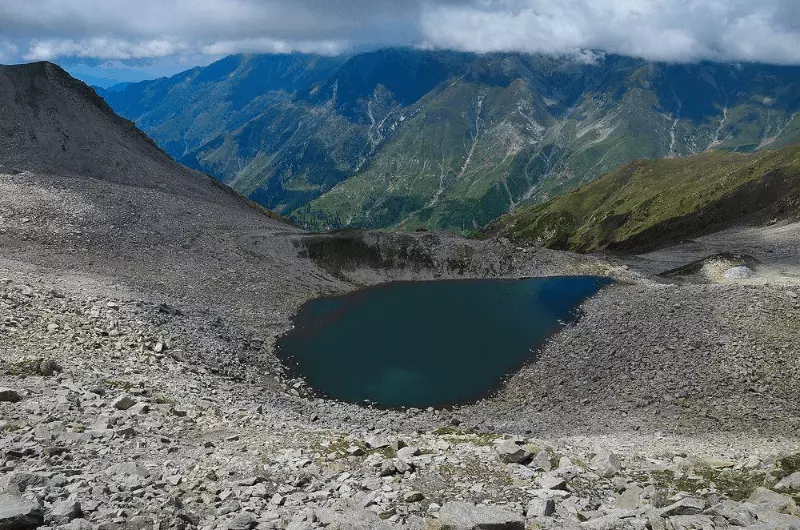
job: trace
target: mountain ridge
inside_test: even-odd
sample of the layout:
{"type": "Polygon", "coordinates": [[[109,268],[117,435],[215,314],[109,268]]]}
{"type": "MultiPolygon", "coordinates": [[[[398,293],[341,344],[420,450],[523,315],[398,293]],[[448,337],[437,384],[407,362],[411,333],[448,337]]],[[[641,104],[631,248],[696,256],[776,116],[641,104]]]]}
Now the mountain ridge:
{"type": "Polygon", "coordinates": [[[590,183],[540,205],[526,207],[500,218],[486,232],[506,235],[520,241],[531,242],[551,248],[586,252],[602,250],[629,252],[648,251],[744,223],[761,225],[784,220],[792,221],[800,218],[800,143],[777,150],[766,150],[751,154],[720,152],[710,152],[679,159],[639,160],[630,163],[590,183]]]}
{"type": "Polygon", "coordinates": [[[176,159],[213,175],[236,190],[312,229],[348,227],[472,231],[522,204],[542,202],[638,158],[676,157],[716,149],[748,152],[800,141],[800,68],[751,64],[735,65],[708,63],[673,65],[611,55],[594,65],[556,57],[507,53],[479,55],[457,52],[387,49],[336,58],[322,58],[300,54],[269,56],[231,56],[209,67],[155,82],[143,82],[106,96],[112,107],[135,121],[176,159]],[[254,93],[234,94],[220,77],[202,72],[246,71],[250,84],[263,89],[245,104],[254,93]],[[164,83],[199,96],[186,106],[179,97],[161,93],[160,103],[150,107],[140,93],[159,94],[164,83]],[[218,117],[224,125],[208,126],[218,117]]]}

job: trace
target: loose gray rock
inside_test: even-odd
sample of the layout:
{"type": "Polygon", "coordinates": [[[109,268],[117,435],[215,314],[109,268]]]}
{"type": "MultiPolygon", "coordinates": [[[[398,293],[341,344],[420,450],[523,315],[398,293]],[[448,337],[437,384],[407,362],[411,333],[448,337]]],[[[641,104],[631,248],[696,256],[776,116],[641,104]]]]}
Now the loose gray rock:
{"type": "Polygon", "coordinates": [[[464,502],[446,502],[438,513],[438,518],[442,530],[524,530],[525,521],[522,516],[501,508],[485,506],[478,506],[464,502]]]}
{"type": "Polygon", "coordinates": [[[81,504],[73,500],[65,500],[55,504],[51,510],[49,516],[56,524],[64,524],[76,518],[81,515],[81,504]]]}
{"type": "Polygon", "coordinates": [[[566,490],[567,484],[566,480],[564,478],[552,475],[547,475],[538,478],[537,482],[542,489],[549,490],[566,490]]]}
{"type": "Polygon", "coordinates": [[[8,402],[13,403],[20,402],[21,398],[18,392],[12,389],[4,387],[0,387],[0,402],[8,402]]]}
{"type": "MultiPolygon", "coordinates": [[[[762,511],[768,511],[785,514],[794,515],[797,509],[795,501],[790,497],[773,491],[763,487],[758,487],[750,497],[748,501],[762,511]]],[[[758,514],[760,519],[760,513],[758,514]]]]}
{"type": "Polygon", "coordinates": [[[800,491],[800,470],[784,478],[775,485],[775,489],[779,490],[796,491],[800,491]]]}
{"type": "Polygon", "coordinates": [[[621,470],[622,466],[621,462],[617,455],[610,451],[606,450],[600,450],[592,459],[590,463],[591,468],[596,471],[598,475],[608,478],[612,477],[618,473],[621,470]]]}
{"type": "Polygon", "coordinates": [[[527,506],[526,511],[526,517],[549,517],[555,513],[555,503],[553,499],[541,499],[537,498],[530,501],[527,506]]]}
{"type": "Polygon", "coordinates": [[[515,463],[520,464],[525,462],[530,459],[531,453],[522,447],[511,441],[506,441],[497,446],[497,451],[501,461],[505,463],[515,463]]]}
{"type": "Polygon", "coordinates": [[[24,497],[13,494],[2,494],[0,497],[0,530],[26,530],[36,528],[44,523],[42,509],[36,504],[24,497]]]}
{"type": "Polygon", "coordinates": [[[257,525],[257,520],[256,516],[252,513],[248,512],[243,512],[236,515],[233,520],[229,523],[228,528],[230,530],[250,530],[257,525]]]}
{"type": "Polygon", "coordinates": [[[424,496],[421,492],[416,491],[412,491],[404,497],[405,502],[411,503],[418,502],[422,501],[425,497],[424,496]]]}
{"type": "Polygon", "coordinates": [[[697,515],[702,513],[705,508],[705,500],[694,497],[687,497],[663,509],[661,512],[661,517],[671,517],[685,515],[697,515]]]}
{"type": "Polygon", "coordinates": [[[550,456],[546,450],[541,450],[536,454],[532,460],[528,465],[531,469],[547,472],[551,471],[552,467],[550,460],[550,456]]]}
{"type": "Polygon", "coordinates": [[[115,399],[112,404],[115,409],[120,410],[127,410],[134,406],[137,402],[133,397],[128,394],[123,394],[115,399]]]}
{"type": "Polygon", "coordinates": [[[378,436],[370,437],[366,438],[364,441],[367,446],[372,449],[379,449],[389,447],[390,443],[388,439],[385,436],[379,435],[378,436]]]}
{"type": "Polygon", "coordinates": [[[728,521],[731,525],[738,526],[747,527],[755,524],[756,520],[752,513],[739,503],[729,500],[725,500],[705,511],[705,515],[722,517],[728,521]]]}
{"type": "Polygon", "coordinates": [[[683,515],[679,516],[675,516],[667,519],[665,524],[666,530],[712,530],[718,527],[717,526],[711,517],[703,515],[683,515]]]}

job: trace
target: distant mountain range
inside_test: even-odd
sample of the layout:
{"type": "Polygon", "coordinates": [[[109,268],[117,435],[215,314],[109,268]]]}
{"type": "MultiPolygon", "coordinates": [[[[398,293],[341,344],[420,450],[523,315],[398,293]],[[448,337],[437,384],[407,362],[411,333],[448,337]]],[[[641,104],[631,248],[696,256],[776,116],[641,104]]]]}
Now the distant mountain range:
{"type": "Polygon", "coordinates": [[[800,142],[800,67],[721,64],[671,65],[609,55],[596,64],[585,64],[572,59],[508,53],[480,55],[453,52],[389,49],[344,57],[325,57],[299,54],[234,56],[168,78],[131,84],[118,91],[100,91],[114,110],[132,120],[180,163],[207,172],[252,199],[311,228],[365,227],[410,230],[425,228],[467,232],[486,225],[505,212],[538,203],[590,181],[633,160],[686,156],[713,150],[751,152],[800,142]]]}

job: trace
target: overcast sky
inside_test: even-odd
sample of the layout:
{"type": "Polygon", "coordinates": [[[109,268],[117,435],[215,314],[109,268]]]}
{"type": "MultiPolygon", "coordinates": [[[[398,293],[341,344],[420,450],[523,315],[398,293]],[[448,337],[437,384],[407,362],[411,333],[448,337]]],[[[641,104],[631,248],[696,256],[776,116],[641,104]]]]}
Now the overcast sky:
{"type": "Polygon", "coordinates": [[[755,61],[782,64],[800,64],[800,0],[0,0],[0,63],[54,60],[86,75],[140,78],[170,74],[232,53],[297,51],[333,54],[371,47],[403,44],[484,52],[503,50],[585,55],[587,49],[660,60],[682,62],[706,59],[725,61],[755,61]]]}

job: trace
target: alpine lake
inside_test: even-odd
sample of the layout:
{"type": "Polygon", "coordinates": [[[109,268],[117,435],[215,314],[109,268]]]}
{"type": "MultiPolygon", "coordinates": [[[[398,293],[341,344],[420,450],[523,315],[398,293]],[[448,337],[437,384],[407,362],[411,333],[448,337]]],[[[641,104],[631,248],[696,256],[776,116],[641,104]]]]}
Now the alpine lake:
{"type": "Polygon", "coordinates": [[[304,304],[293,319],[294,328],[277,340],[278,356],[320,396],[355,403],[368,403],[387,408],[416,407],[445,407],[473,401],[489,395],[501,386],[505,378],[536,358],[537,351],[551,335],[577,318],[577,309],[583,301],[614,281],[610,278],[589,276],[567,276],[504,280],[459,280],[389,283],[338,296],[314,299],[304,304]]]}

